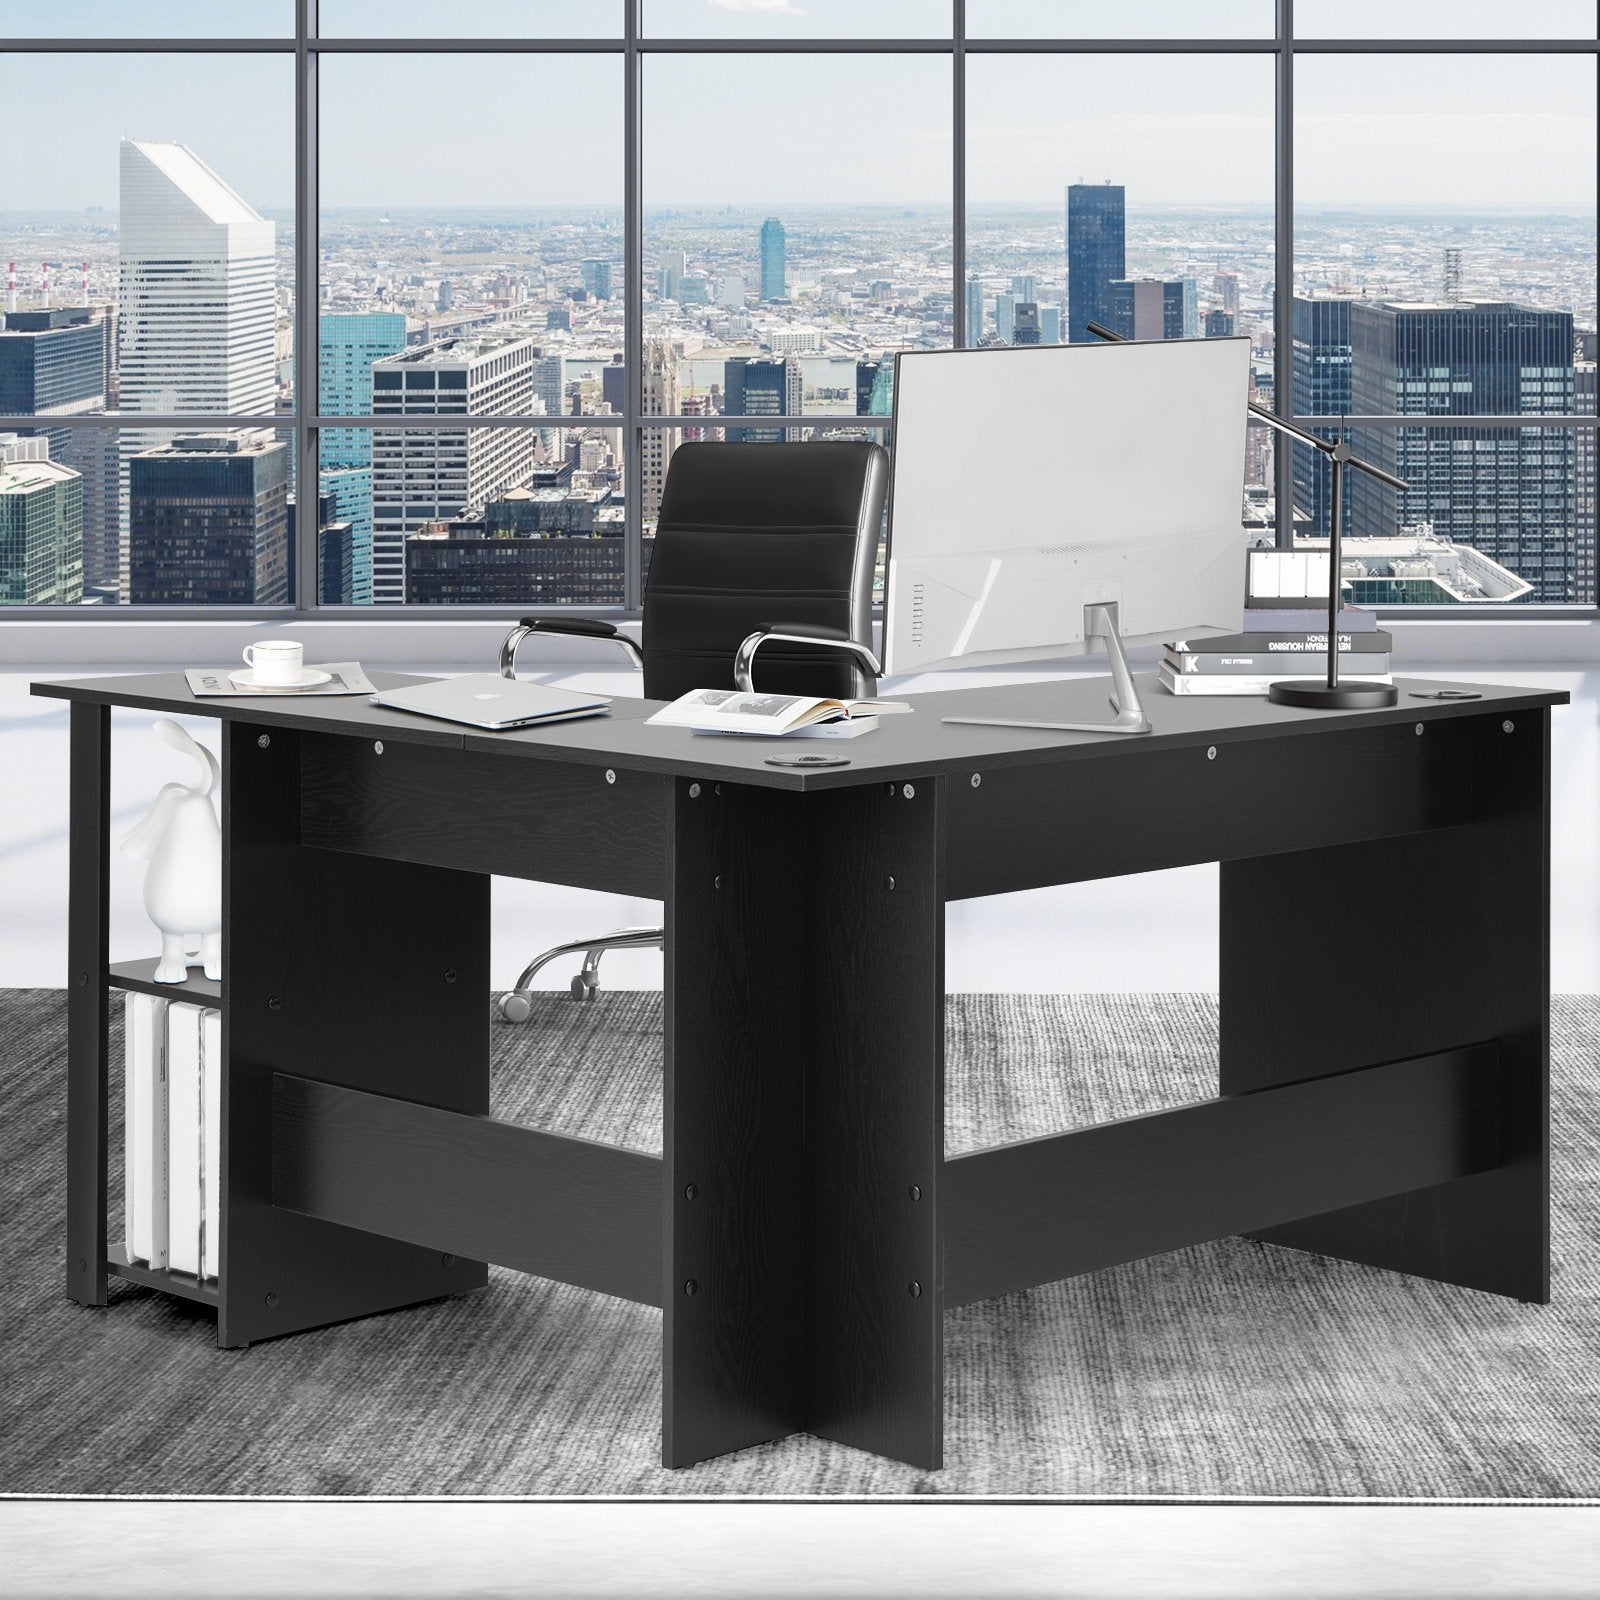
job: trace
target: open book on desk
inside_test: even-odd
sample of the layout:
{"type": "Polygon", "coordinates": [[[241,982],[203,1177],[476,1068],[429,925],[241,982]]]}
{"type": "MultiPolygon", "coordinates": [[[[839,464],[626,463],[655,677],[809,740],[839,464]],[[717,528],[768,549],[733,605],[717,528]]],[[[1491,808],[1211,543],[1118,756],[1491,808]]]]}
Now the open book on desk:
{"type": "Polygon", "coordinates": [[[844,700],[827,697],[791,696],[707,689],[691,691],[647,719],[654,724],[689,727],[693,732],[834,739],[855,737],[875,729],[880,714],[908,712],[913,708],[906,703],[866,699],[844,700]]]}

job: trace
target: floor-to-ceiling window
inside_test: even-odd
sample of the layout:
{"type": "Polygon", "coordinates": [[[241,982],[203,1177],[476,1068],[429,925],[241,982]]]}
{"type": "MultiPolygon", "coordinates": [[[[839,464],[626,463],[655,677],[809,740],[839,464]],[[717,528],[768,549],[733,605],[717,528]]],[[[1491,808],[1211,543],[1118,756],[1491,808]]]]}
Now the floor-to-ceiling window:
{"type": "MultiPolygon", "coordinates": [[[[2,0],[0,71],[8,156],[0,166],[0,265],[8,272],[0,354],[0,601],[11,615],[184,615],[217,607],[359,615],[639,608],[669,461],[685,440],[890,437],[898,350],[1074,343],[1093,319],[1138,338],[1247,337],[1256,399],[1351,441],[1408,482],[1405,494],[1358,481],[1346,503],[1347,575],[1358,600],[1478,615],[1595,607],[1596,11],[1594,0],[1381,0],[540,0],[61,1],[46,8],[2,0]]],[[[1319,458],[1254,427],[1242,462],[1240,520],[1254,543],[1325,540],[1329,490],[1319,458]]],[[[1007,417],[964,418],[976,472],[1007,417]]]]}

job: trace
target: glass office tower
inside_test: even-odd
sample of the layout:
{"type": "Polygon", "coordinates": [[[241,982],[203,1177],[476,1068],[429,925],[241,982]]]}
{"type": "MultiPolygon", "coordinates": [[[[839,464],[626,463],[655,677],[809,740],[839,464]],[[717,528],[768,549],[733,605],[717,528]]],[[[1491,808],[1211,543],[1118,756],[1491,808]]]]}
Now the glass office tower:
{"type": "MultiPolygon", "coordinates": [[[[1405,479],[1411,487],[1403,495],[1362,474],[1348,475],[1352,535],[1391,534],[1426,521],[1436,535],[1475,548],[1532,585],[1532,601],[1594,603],[1594,582],[1578,547],[1588,534],[1577,527],[1575,440],[1567,427],[1373,427],[1351,430],[1357,453],[1405,479]]],[[[1357,414],[1482,415],[1571,414],[1575,402],[1573,315],[1566,311],[1542,311],[1510,302],[1355,302],[1350,303],[1350,403],[1357,414]]]]}
{"type": "Polygon", "coordinates": [[[1099,185],[1074,184],[1068,187],[1066,220],[1068,293],[1068,342],[1086,342],[1094,340],[1086,325],[1091,320],[1108,323],[1108,285],[1126,277],[1125,242],[1125,187],[1108,183],[1099,185]]]}
{"type": "Polygon", "coordinates": [[[44,439],[0,433],[0,606],[76,604],[82,600],[82,527],[83,483],[78,473],[50,460],[44,439]]]}
{"type": "MultiPolygon", "coordinates": [[[[319,407],[323,415],[365,415],[371,411],[373,363],[406,349],[406,317],[398,313],[324,314],[319,320],[319,407]]],[[[365,604],[372,602],[371,431],[363,428],[327,428],[319,436],[319,493],[334,500],[334,523],[349,525],[345,539],[349,577],[346,603],[365,604]]]]}
{"type": "Polygon", "coordinates": [[[288,560],[288,447],[263,428],[183,436],[132,457],[129,463],[130,571],[131,603],[172,605],[285,604],[290,600],[288,560]]]}
{"type": "MultiPolygon", "coordinates": [[[[537,429],[442,426],[375,431],[372,444],[373,603],[399,603],[405,601],[406,539],[425,524],[449,518],[527,480],[536,462],[539,442],[537,429]]],[[[517,327],[505,327],[411,348],[374,363],[372,405],[374,415],[478,416],[537,414],[534,371],[541,347],[517,327]]]]}
{"type": "MultiPolygon", "coordinates": [[[[9,312],[0,335],[0,413],[48,417],[98,414],[106,409],[107,394],[106,321],[86,306],[9,312]]],[[[108,431],[43,427],[37,431],[47,440],[50,460],[82,477],[82,586],[116,586],[120,529],[113,478],[111,495],[103,491],[105,447],[116,438],[108,431]]],[[[24,437],[36,430],[22,429],[24,437]]]]}
{"type": "MultiPolygon", "coordinates": [[[[1350,363],[1350,300],[1339,298],[1308,298],[1296,296],[1293,303],[1292,391],[1296,408],[1302,415],[1346,416],[1351,410],[1350,363]]],[[[1294,507],[1310,515],[1304,533],[1326,538],[1331,500],[1331,470],[1325,457],[1308,445],[1292,442],[1294,507]]],[[[1346,502],[1342,533],[1350,533],[1350,505],[1346,502]]]]}
{"type": "Polygon", "coordinates": [[[786,276],[786,230],[778,218],[768,218],[760,229],[760,301],[782,301],[787,299],[786,276]]]}
{"type": "Polygon", "coordinates": [[[803,383],[801,363],[796,357],[790,356],[776,359],[755,358],[726,361],[724,368],[724,411],[729,423],[724,432],[728,442],[783,442],[800,436],[801,429],[786,429],[780,426],[744,427],[731,425],[733,418],[800,414],[802,409],[803,383]]]}

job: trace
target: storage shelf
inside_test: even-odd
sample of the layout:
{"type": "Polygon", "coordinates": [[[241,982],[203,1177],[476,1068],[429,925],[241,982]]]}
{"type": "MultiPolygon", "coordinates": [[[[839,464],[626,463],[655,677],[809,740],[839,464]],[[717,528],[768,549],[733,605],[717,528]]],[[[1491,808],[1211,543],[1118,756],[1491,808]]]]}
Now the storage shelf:
{"type": "Polygon", "coordinates": [[[108,1247],[107,1270],[111,1275],[196,1302],[216,1307],[220,1304],[217,1280],[200,1280],[189,1274],[153,1268],[145,1264],[130,1261],[125,1248],[119,1244],[108,1247]]]}
{"type": "Polygon", "coordinates": [[[107,983],[117,988],[151,994],[161,998],[201,1002],[213,1008],[220,1008],[223,997],[221,980],[206,979],[197,968],[191,968],[189,977],[181,983],[157,983],[153,976],[158,963],[157,957],[114,964],[108,968],[107,983]]]}

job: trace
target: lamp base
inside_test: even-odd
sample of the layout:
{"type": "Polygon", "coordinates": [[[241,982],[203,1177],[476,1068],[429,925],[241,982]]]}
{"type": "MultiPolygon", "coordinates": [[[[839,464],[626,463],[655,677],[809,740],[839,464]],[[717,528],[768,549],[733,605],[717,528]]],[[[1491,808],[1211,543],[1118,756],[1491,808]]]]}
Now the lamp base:
{"type": "Polygon", "coordinates": [[[1269,685],[1268,699],[1272,703],[1310,709],[1368,709],[1394,706],[1398,701],[1398,692],[1394,685],[1359,681],[1342,682],[1331,688],[1324,682],[1315,681],[1287,680],[1269,685]]]}

